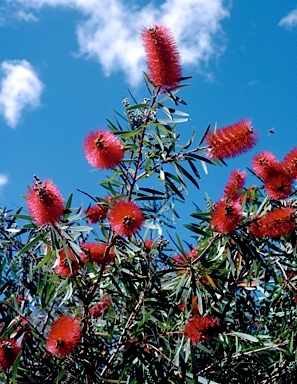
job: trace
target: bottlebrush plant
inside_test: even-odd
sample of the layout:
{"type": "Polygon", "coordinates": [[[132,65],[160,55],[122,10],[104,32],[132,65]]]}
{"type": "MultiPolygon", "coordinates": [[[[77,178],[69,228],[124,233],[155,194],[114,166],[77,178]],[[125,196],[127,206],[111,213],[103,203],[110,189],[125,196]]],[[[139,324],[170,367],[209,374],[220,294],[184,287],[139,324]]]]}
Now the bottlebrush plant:
{"type": "Polygon", "coordinates": [[[179,95],[187,78],[182,77],[179,53],[171,31],[166,26],[156,25],[140,32],[147,58],[148,75],[143,74],[149,94],[141,102],[123,99],[123,119],[86,134],[81,143],[88,163],[98,169],[103,194],[88,197],[84,207],[72,207],[72,194],[65,201],[54,182],[34,177],[35,183],[28,190],[25,207],[13,212],[5,207],[0,210],[0,283],[1,290],[0,379],[2,383],[72,383],[76,384],[107,383],[145,384],[184,383],[293,383],[297,378],[297,324],[296,189],[296,147],[288,151],[283,161],[278,161],[272,153],[262,151],[251,160],[255,185],[245,186],[247,171],[233,169],[219,200],[215,202],[208,198],[205,212],[196,205],[190,223],[183,223],[192,242],[183,241],[175,231],[173,219],[182,203],[189,203],[187,193],[188,183],[198,191],[201,164],[220,164],[249,150],[256,144],[258,135],[248,118],[216,130],[207,129],[197,140],[193,134],[185,144],[181,142],[179,132],[181,122],[184,130],[189,117],[185,110],[186,104],[179,95]]]}

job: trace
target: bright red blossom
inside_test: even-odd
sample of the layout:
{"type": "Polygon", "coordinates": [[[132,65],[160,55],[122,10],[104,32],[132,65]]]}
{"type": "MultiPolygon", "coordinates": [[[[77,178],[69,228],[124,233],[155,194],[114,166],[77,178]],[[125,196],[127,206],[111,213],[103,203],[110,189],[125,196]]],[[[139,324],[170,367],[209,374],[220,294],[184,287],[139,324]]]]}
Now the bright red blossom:
{"type": "Polygon", "coordinates": [[[211,219],[211,223],[219,233],[228,234],[232,232],[236,229],[242,218],[242,208],[240,203],[236,201],[237,202],[231,201],[227,201],[225,198],[215,204],[215,208],[211,219]]]}
{"type": "Polygon", "coordinates": [[[105,209],[101,204],[97,204],[90,207],[84,212],[87,218],[89,224],[93,224],[99,222],[100,218],[105,219],[107,214],[107,209],[105,209]]]}
{"type": "Polygon", "coordinates": [[[110,300],[106,299],[96,304],[90,308],[90,312],[93,318],[97,318],[101,316],[104,311],[109,308],[109,307],[112,303],[110,300]]]}
{"type": "Polygon", "coordinates": [[[190,318],[184,328],[184,333],[186,337],[190,339],[192,343],[197,344],[203,340],[208,340],[214,337],[217,332],[220,323],[219,319],[208,315],[202,316],[198,315],[190,318]]]}
{"type": "Polygon", "coordinates": [[[280,169],[274,172],[270,172],[268,176],[264,179],[264,186],[268,195],[273,199],[275,200],[284,199],[288,197],[291,193],[293,180],[290,174],[284,169],[280,169]]]}
{"type": "Polygon", "coordinates": [[[231,172],[231,174],[228,182],[224,190],[224,198],[231,200],[229,201],[234,201],[240,198],[241,195],[237,192],[235,192],[243,189],[246,177],[246,172],[244,171],[240,172],[240,170],[236,170],[236,171],[231,172]]]}
{"type": "Polygon", "coordinates": [[[127,200],[121,200],[114,203],[114,205],[110,209],[108,214],[108,218],[112,229],[119,235],[131,237],[136,231],[140,229],[142,224],[144,220],[144,216],[141,210],[134,202],[127,200]]]}
{"type": "Polygon", "coordinates": [[[124,154],[124,148],[117,137],[109,131],[105,131],[98,129],[98,130],[90,132],[86,137],[83,144],[86,160],[93,166],[100,169],[111,169],[115,167],[122,159],[124,154]]]}
{"type": "Polygon", "coordinates": [[[144,245],[144,249],[147,253],[151,253],[150,252],[155,241],[155,239],[149,239],[145,241],[144,245]]]}
{"type": "Polygon", "coordinates": [[[268,151],[262,151],[257,155],[253,157],[252,164],[253,169],[256,174],[264,180],[272,173],[279,170],[280,169],[280,165],[278,161],[273,154],[268,151]]]}
{"type": "Polygon", "coordinates": [[[173,36],[170,30],[166,27],[162,25],[156,25],[151,28],[144,28],[141,34],[141,39],[143,43],[146,54],[148,68],[150,80],[153,82],[156,87],[159,87],[163,90],[172,90],[178,87],[178,84],[181,79],[181,63],[179,53],[173,36]]]}
{"type": "Polygon", "coordinates": [[[71,353],[78,345],[81,339],[81,328],[78,319],[66,315],[59,317],[52,325],[48,337],[46,345],[47,345],[47,350],[54,355],[61,357],[65,356],[71,353]]]}
{"type": "Polygon", "coordinates": [[[11,367],[14,363],[15,360],[18,354],[21,350],[22,348],[21,346],[16,340],[12,339],[1,339],[0,342],[0,369],[2,370],[11,367]]]}
{"type": "Polygon", "coordinates": [[[89,242],[91,243],[85,243],[81,245],[81,250],[82,248],[85,252],[87,256],[88,255],[92,261],[102,265],[105,259],[105,263],[108,263],[114,261],[115,257],[115,252],[114,254],[113,248],[109,249],[108,252],[106,251],[107,247],[107,245],[103,243],[98,243],[92,242],[94,243],[89,242]]]}
{"type": "Polygon", "coordinates": [[[292,177],[292,178],[297,179],[297,147],[294,147],[285,157],[282,163],[281,163],[283,167],[284,168],[289,172],[292,177]]]}
{"type": "Polygon", "coordinates": [[[253,129],[251,124],[251,120],[245,119],[246,120],[241,120],[231,125],[219,129],[214,132],[209,132],[206,138],[206,142],[209,148],[208,156],[212,159],[221,159],[221,160],[235,157],[250,150],[257,142],[257,135],[253,129]]]}
{"type": "Polygon", "coordinates": [[[267,237],[276,239],[291,233],[296,229],[296,210],[292,207],[286,206],[288,207],[280,207],[270,211],[260,218],[252,223],[249,227],[249,233],[255,237],[260,238],[267,237]]]}
{"type": "MultiPolygon", "coordinates": [[[[55,268],[55,272],[59,275],[63,277],[72,277],[76,276],[80,267],[81,267],[77,258],[72,251],[73,250],[68,249],[68,258],[65,249],[61,250],[59,255],[60,259],[57,266],[55,268]],[[68,262],[71,262],[71,266],[70,268],[70,263],[68,262]]],[[[86,255],[82,253],[81,252],[80,257],[81,262],[85,264],[88,260],[86,255]]]]}
{"type": "Polygon", "coordinates": [[[29,191],[27,197],[27,202],[30,213],[37,225],[41,226],[41,225],[50,223],[53,224],[60,219],[64,212],[64,200],[57,188],[52,181],[47,180],[43,182],[36,178],[35,185],[29,188],[29,191]]]}

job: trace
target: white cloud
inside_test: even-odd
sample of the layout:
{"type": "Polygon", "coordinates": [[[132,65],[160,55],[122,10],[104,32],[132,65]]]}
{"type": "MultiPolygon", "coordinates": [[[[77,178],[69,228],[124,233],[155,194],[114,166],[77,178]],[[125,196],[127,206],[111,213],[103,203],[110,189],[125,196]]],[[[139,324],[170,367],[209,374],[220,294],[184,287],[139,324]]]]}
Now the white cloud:
{"type": "Polygon", "coordinates": [[[6,186],[7,183],[8,185],[9,180],[7,175],[3,174],[0,173],[0,196],[2,191],[2,190],[4,186],[6,186]]]}
{"type": "Polygon", "coordinates": [[[190,65],[200,72],[209,60],[216,58],[224,52],[225,44],[223,38],[223,32],[220,24],[223,19],[229,16],[229,0],[165,0],[161,3],[154,1],[147,1],[145,6],[141,6],[134,0],[111,0],[107,1],[97,0],[9,0],[10,3],[19,4],[28,9],[32,8],[38,9],[44,6],[55,7],[59,6],[75,9],[83,15],[83,20],[79,21],[76,30],[79,47],[78,55],[95,60],[101,64],[104,72],[107,76],[116,71],[122,71],[126,74],[127,82],[133,85],[137,85],[142,77],[141,71],[145,69],[144,52],[139,39],[139,32],[143,27],[162,22],[171,28],[176,38],[184,65],[190,65]]]}
{"type": "Polygon", "coordinates": [[[17,20],[18,19],[27,22],[36,22],[38,20],[36,16],[32,13],[30,12],[26,12],[23,10],[21,10],[16,13],[17,20]]]}
{"type": "Polygon", "coordinates": [[[285,27],[286,29],[290,29],[296,26],[297,26],[297,8],[296,8],[280,20],[280,21],[278,25],[281,26],[285,27]]]}
{"type": "Polygon", "coordinates": [[[31,64],[25,60],[17,60],[13,61],[5,61],[1,63],[0,72],[0,77],[1,81],[0,86],[0,112],[4,117],[8,125],[13,128],[17,125],[21,117],[22,112],[28,107],[34,109],[40,105],[40,98],[43,87],[42,83],[39,79],[37,74],[31,64]]]}

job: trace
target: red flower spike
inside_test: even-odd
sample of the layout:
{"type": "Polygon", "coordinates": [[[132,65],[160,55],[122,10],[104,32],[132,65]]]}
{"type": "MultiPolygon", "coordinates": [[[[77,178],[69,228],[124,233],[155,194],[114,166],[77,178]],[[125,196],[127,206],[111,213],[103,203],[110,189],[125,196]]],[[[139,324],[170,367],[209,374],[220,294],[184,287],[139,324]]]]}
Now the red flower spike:
{"type": "Polygon", "coordinates": [[[105,310],[109,308],[109,307],[112,303],[111,301],[106,299],[96,304],[90,308],[90,314],[91,314],[93,318],[99,318],[105,310]]]}
{"type": "Polygon", "coordinates": [[[292,177],[292,178],[297,179],[297,147],[294,147],[285,157],[282,163],[281,162],[282,167],[286,169],[292,177]]]}
{"type": "Polygon", "coordinates": [[[114,205],[110,209],[108,214],[108,218],[112,229],[119,235],[130,237],[138,230],[140,229],[142,224],[144,220],[144,216],[141,210],[134,202],[127,200],[121,200],[114,203],[114,205]]]}
{"type": "MultiPolygon", "coordinates": [[[[106,251],[107,245],[103,243],[85,243],[81,245],[81,250],[82,248],[85,252],[87,256],[88,255],[92,261],[102,265],[104,261],[104,256],[106,251]]],[[[114,261],[115,257],[115,253],[114,253],[113,249],[110,249],[108,254],[106,254],[105,264],[114,261]]]]}
{"type": "Polygon", "coordinates": [[[163,91],[176,89],[181,79],[181,62],[179,53],[173,36],[170,29],[162,25],[156,25],[151,28],[144,28],[141,34],[141,38],[146,54],[146,58],[148,67],[149,77],[156,87],[160,87],[163,91]]]}
{"type": "Polygon", "coordinates": [[[59,317],[52,325],[48,337],[46,344],[48,351],[55,356],[62,357],[67,355],[74,351],[78,345],[81,339],[81,328],[78,319],[66,315],[59,317]]]}
{"type": "Polygon", "coordinates": [[[252,166],[255,173],[264,180],[269,176],[269,174],[279,170],[280,169],[280,165],[278,161],[273,154],[267,151],[263,151],[254,157],[252,161],[252,166]]]}
{"type": "Polygon", "coordinates": [[[288,207],[280,207],[268,212],[263,216],[259,219],[252,223],[249,227],[249,233],[255,237],[260,238],[266,237],[276,239],[291,233],[296,230],[296,210],[292,207],[286,206],[288,207]]]}
{"type": "Polygon", "coordinates": [[[22,348],[21,346],[16,340],[12,339],[1,339],[0,342],[0,368],[1,370],[6,369],[12,366],[18,354],[21,350],[22,348]]]}
{"type": "MultiPolygon", "coordinates": [[[[60,251],[60,259],[59,263],[55,268],[55,272],[59,275],[63,277],[73,277],[77,276],[78,271],[80,267],[79,261],[77,259],[72,251],[73,250],[68,249],[69,257],[70,255],[71,265],[71,269],[69,264],[69,260],[66,253],[64,249],[60,251]]],[[[82,252],[79,257],[84,264],[86,264],[88,260],[86,255],[82,252]]]]}
{"type": "Polygon", "coordinates": [[[27,197],[27,203],[30,213],[36,224],[40,226],[44,224],[53,224],[58,221],[59,221],[64,212],[64,200],[59,191],[52,181],[47,180],[43,182],[36,178],[35,185],[30,188],[27,197]]]}
{"type": "Polygon", "coordinates": [[[115,167],[122,159],[124,154],[124,148],[117,137],[109,131],[104,131],[99,129],[95,131],[90,132],[85,139],[83,145],[87,161],[93,166],[102,170],[105,169],[111,169],[115,167]]]}
{"type": "Polygon", "coordinates": [[[155,241],[155,239],[149,239],[145,241],[144,245],[144,249],[146,253],[150,253],[150,252],[155,241]]]}
{"type": "Polygon", "coordinates": [[[229,200],[227,201],[234,201],[240,198],[241,195],[237,192],[235,191],[241,190],[243,189],[246,177],[246,172],[244,171],[240,172],[240,170],[236,170],[238,171],[233,171],[230,176],[229,180],[224,190],[224,198],[229,200]]]}
{"type": "Polygon", "coordinates": [[[214,337],[220,324],[219,319],[208,315],[203,316],[199,315],[190,318],[184,328],[184,332],[185,336],[191,340],[193,344],[197,344],[203,340],[209,340],[214,337]]]}
{"type": "Polygon", "coordinates": [[[211,159],[219,159],[221,160],[235,157],[250,150],[257,142],[257,135],[253,129],[251,124],[251,120],[246,119],[237,122],[232,125],[227,126],[220,129],[216,130],[216,132],[209,132],[206,138],[206,143],[210,148],[208,155],[211,159]]]}
{"type": "Polygon", "coordinates": [[[229,234],[235,230],[240,222],[242,218],[242,208],[239,202],[226,201],[224,198],[215,204],[215,208],[211,219],[211,223],[219,233],[225,234],[229,234]]]}
{"type": "Polygon", "coordinates": [[[84,213],[86,216],[89,224],[94,224],[99,222],[100,218],[103,219],[105,219],[107,214],[107,209],[105,209],[101,204],[97,204],[88,208],[84,213]]]}
{"type": "Polygon", "coordinates": [[[293,180],[290,174],[284,170],[279,170],[274,172],[275,173],[271,172],[269,174],[264,181],[264,186],[268,195],[274,200],[284,199],[288,197],[291,193],[293,180]]]}

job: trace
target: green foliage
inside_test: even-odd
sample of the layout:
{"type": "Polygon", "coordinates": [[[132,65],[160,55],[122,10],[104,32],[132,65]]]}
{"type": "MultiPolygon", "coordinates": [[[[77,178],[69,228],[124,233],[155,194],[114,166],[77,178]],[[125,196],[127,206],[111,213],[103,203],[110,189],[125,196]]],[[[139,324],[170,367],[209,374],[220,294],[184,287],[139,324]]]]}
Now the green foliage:
{"type": "MultiPolygon", "coordinates": [[[[100,182],[110,200],[99,196],[93,198],[106,205],[123,198],[128,198],[140,204],[146,220],[140,233],[129,239],[121,237],[112,231],[107,220],[101,220],[95,225],[88,225],[81,208],[72,208],[72,195],[68,199],[64,216],[60,223],[38,227],[21,209],[14,213],[2,208],[0,219],[0,242],[1,338],[14,338],[23,344],[22,350],[11,367],[0,371],[0,377],[3,383],[145,383],[292,383],[297,377],[296,328],[297,323],[296,286],[297,266],[296,259],[296,234],[287,235],[277,240],[252,238],[248,230],[248,224],[273,207],[288,204],[283,201],[274,202],[262,193],[261,186],[253,191],[242,191],[243,219],[239,228],[227,235],[217,233],[209,223],[214,207],[209,198],[207,211],[203,212],[197,206],[192,215],[193,222],[185,225],[193,237],[195,249],[194,256],[189,257],[190,247],[173,231],[166,239],[164,229],[174,229],[172,218],[179,215],[175,204],[186,201],[189,181],[192,188],[199,189],[200,162],[213,164],[204,154],[203,137],[197,141],[193,132],[186,144],[181,144],[178,130],[179,124],[188,121],[188,114],[174,108],[184,103],[177,95],[177,90],[164,96],[151,89],[151,99],[131,105],[127,98],[123,101],[125,115],[116,114],[116,123],[109,122],[109,129],[119,137],[125,148],[125,157],[116,169],[100,182]],[[79,317],[82,328],[82,340],[72,354],[60,358],[53,355],[46,349],[46,342],[52,322],[64,314],[79,317]],[[220,320],[220,326],[210,339],[195,345],[185,336],[184,328],[187,321],[194,313],[193,296],[197,302],[197,314],[214,316],[220,320]],[[81,245],[89,240],[106,244],[109,249],[114,248],[115,261],[109,264],[105,260],[100,264],[90,261],[84,266],[80,258],[81,245]],[[60,277],[54,267],[59,260],[61,249],[65,251],[70,265],[72,251],[81,267],[75,277],[60,277]],[[93,317],[90,308],[107,297],[113,303],[97,318],[93,317]],[[145,244],[147,239],[153,239],[150,245],[145,244]],[[20,327],[23,319],[27,322],[20,327]]],[[[296,207],[296,195],[287,203],[296,207]]]]}

